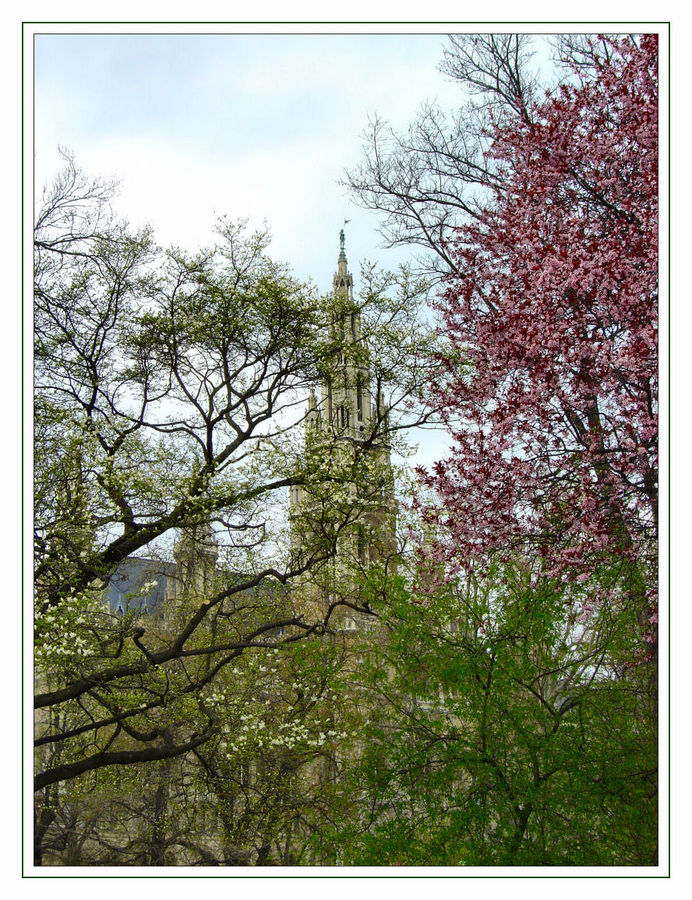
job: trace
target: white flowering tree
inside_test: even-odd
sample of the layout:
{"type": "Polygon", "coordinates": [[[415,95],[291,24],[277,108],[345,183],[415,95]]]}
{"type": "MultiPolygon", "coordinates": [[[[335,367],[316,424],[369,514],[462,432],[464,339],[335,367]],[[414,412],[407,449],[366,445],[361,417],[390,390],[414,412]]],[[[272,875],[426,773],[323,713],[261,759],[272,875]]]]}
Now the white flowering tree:
{"type": "MultiPolygon", "coordinates": [[[[251,725],[219,714],[212,697],[222,681],[233,692],[228,674],[246,654],[267,654],[328,630],[338,598],[318,615],[307,615],[289,586],[334,555],[341,531],[358,520],[360,498],[354,495],[336,510],[327,502],[298,561],[287,550],[285,511],[288,486],[307,485],[320,498],[340,497],[339,485],[352,478],[358,456],[424,415],[407,402],[428,374],[419,352],[425,331],[412,325],[421,287],[368,284],[363,317],[387,316],[387,331],[378,330],[379,385],[390,389],[386,402],[401,415],[379,416],[351,454],[332,454],[344,463],[321,467],[303,456],[304,396],[328,370],[335,353],[327,325],[331,309],[266,254],[267,234],[249,234],[244,225],[220,221],[217,245],[193,255],[157,247],[147,231],[134,231],[109,210],[114,185],[86,177],[66,153],[64,170],[44,192],[35,230],[35,430],[36,790],[40,793],[38,838],[53,822],[52,798],[64,782],[106,769],[178,759],[226,744],[228,753],[241,753],[251,725]],[[170,551],[175,535],[211,533],[221,554],[209,577],[189,581],[162,616],[114,615],[104,607],[103,590],[120,562],[134,555],[170,551]]],[[[288,739],[289,719],[277,724],[269,743],[288,739]]],[[[315,722],[310,741],[322,733],[315,722]]]]}

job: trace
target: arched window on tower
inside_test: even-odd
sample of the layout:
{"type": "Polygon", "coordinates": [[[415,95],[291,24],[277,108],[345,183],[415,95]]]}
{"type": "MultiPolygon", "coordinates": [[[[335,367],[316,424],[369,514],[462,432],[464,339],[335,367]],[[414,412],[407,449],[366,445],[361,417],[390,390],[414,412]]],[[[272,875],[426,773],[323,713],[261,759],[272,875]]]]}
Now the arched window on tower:
{"type": "Polygon", "coordinates": [[[367,562],[368,552],[367,541],[363,526],[359,526],[357,534],[357,552],[359,561],[361,565],[365,565],[367,562]]]}
{"type": "Polygon", "coordinates": [[[340,404],[336,410],[336,425],[338,429],[343,430],[349,427],[349,422],[350,418],[348,405],[340,404]]]}

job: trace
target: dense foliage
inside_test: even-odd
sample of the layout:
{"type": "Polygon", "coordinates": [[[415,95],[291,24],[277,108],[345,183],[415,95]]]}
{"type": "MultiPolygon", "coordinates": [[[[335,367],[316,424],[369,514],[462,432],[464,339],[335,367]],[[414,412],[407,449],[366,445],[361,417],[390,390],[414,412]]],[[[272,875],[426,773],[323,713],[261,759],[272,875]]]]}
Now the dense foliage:
{"type": "Polygon", "coordinates": [[[631,615],[602,612],[587,628],[577,628],[565,611],[565,595],[558,579],[542,579],[535,587],[527,565],[506,565],[439,590],[423,605],[402,587],[392,589],[384,616],[389,638],[361,664],[355,679],[370,699],[359,732],[360,751],[346,767],[340,784],[341,822],[334,832],[335,858],[352,865],[531,866],[655,865],[657,860],[657,798],[656,725],[648,700],[649,688],[644,671],[629,668],[637,622],[631,615]]]}

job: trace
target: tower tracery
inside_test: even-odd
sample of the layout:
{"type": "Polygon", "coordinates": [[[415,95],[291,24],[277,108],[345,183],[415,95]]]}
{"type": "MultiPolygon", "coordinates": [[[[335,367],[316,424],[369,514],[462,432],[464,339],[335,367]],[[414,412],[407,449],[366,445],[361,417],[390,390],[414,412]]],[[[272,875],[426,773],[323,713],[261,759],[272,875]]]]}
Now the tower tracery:
{"type": "Polygon", "coordinates": [[[344,230],[340,234],[340,249],[333,281],[333,311],[330,325],[331,361],[319,387],[319,397],[313,390],[309,396],[305,435],[306,471],[319,460],[330,461],[346,481],[339,488],[340,501],[317,487],[312,492],[309,484],[292,488],[290,494],[291,547],[294,554],[309,553],[324,535],[321,531],[323,523],[340,522],[340,530],[335,555],[330,564],[334,581],[350,577],[355,567],[361,567],[395,554],[395,511],[389,446],[379,433],[387,418],[381,394],[373,397],[370,353],[363,332],[360,309],[353,295],[353,277],[349,271],[345,250],[344,230]],[[336,514],[330,518],[339,501],[341,505],[336,514]]]}

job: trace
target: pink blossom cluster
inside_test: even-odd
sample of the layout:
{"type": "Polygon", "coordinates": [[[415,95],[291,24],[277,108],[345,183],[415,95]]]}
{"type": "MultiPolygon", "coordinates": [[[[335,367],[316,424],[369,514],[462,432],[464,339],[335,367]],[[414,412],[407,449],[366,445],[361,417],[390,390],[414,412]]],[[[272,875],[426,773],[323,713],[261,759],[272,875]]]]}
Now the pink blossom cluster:
{"type": "Polygon", "coordinates": [[[442,530],[432,555],[449,566],[530,547],[544,560],[545,572],[584,584],[604,558],[655,559],[657,508],[657,250],[657,38],[648,34],[637,39],[611,40],[590,77],[582,75],[577,86],[564,86],[535,109],[530,123],[520,121],[495,133],[493,152],[503,165],[506,180],[480,218],[456,232],[451,249],[461,275],[451,275],[439,303],[452,352],[440,361],[442,374],[430,401],[441,407],[454,441],[452,453],[422,477],[438,498],[423,511],[442,530]]]}

